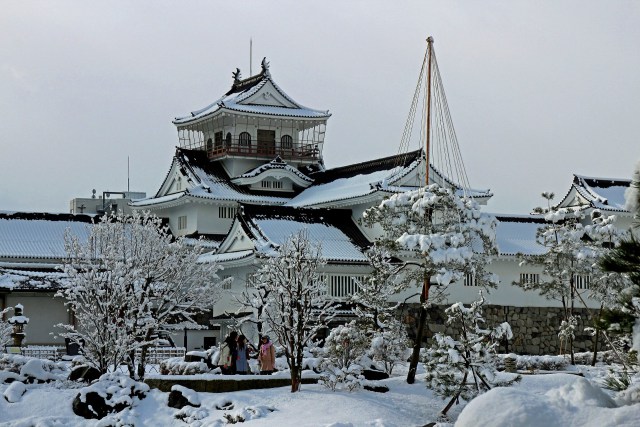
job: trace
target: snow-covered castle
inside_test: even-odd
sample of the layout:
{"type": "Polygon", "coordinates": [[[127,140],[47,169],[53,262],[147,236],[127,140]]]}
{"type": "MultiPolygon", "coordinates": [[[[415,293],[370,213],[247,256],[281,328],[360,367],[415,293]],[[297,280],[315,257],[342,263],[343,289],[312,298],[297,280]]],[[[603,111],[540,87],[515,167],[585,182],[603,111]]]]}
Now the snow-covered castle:
{"type": "MultiPolygon", "coordinates": [[[[424,182],[425,158],[422,150],[335,168],[326,167],[322,158],[329,111],[307,108],[294,100],[274,81],[267,62],[263,61],[260,73],[243,80],[236,70],[231,88],[208,106],[175,119],[179,143],[162,185],[152,197],[132,200],[126,208],[134,210],[147,210],[167,220],[173,235],[201,238],[210,252],[207,258],[224,266],[220,276],[233,278],[221,302],[213,307],[204,329],[183,330],[175,335],[176,342],[182,344],[183,334],[189,348],[203,347],[223,338],[233,323],[232,317],[242,315],[243,309],[233,297],[251,285],[251,276],[260,261],[260,252],[279,246],[289,235],[306,228],[311,239],[321,242],[323,255],[328,260],[323,272],[327,280],[327,294],[337,301],[343,301],[356,290],[357,280],[371,271],[364,253],[381,231],[362,225],[360,220],[364,211],[395,192],[416,188],[424,182]]],[[[0,309],[21,303],[31,318],[27,334],[30,344],[62,344],[52,333],[55,324],[73,322],[61,299],[52,297],[63,275],[57,269],[64,257],[63,234],[69,227],[75,234],[84,235],[93,216],[100,213],[100,203],[93,209],[84,205],[82,214],[72,202],[72,214],[24,213],[0,213],[0,309]]],[[[521,313],[512,320],[524,319],[523,332],[532,328],[526,318],[558,304],[512,284],[525,278],[530,281],[541,273],[534,267],[519,267],[515,254],[539,254],[545,249],[536,242],[535,234],[545,219],[532,215],[496,215],[498,220],[497,237],[499,256],[488,269],[500,277],[501,284],[486,297],[508,319],[510,314],[521,313]]],[[[618,226],[629,227],[632,215],[624,209],[624,192],[631,180],[597,178],[575,175],[570,188],[559,205],[563,207],[582,205],[619,215],[618,226]]],[[[478,290],[472,276],[450,287],[450,300],[468,302],[477,299],[478,290]]],[[[456,190],[457,184],[431,166],[429,180],[456,190]]],[[[475,190],[471,195],[483,205],[493,195],[487,190],[475,190]]],[[[398,301],[417,302],[414,289],[397,296],[398,301]]],[[[580,278],[580,287],[587,294],[590,278],[580,278]]],[[[522,351],[536,352],[536,346],[523,342],[522,351]]],[[[113,204],[102,199],[103,209],[113,204]]]]}

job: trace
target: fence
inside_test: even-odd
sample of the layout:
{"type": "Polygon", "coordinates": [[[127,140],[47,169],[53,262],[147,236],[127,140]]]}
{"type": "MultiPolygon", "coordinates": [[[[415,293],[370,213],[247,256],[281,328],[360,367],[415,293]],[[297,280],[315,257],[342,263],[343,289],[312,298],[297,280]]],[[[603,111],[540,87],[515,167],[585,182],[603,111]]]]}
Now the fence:
{"type": "Polygon", "coordinates": [[[7,346],[5,350],[10,354],[20,354],[24,356],[32,357],[41,359],[58,360],[62,354],[65,354],[65,347],[49,346],[25,346],[23,347],[7,346]]]}
{"type": "MultiPolygon", "coordinates": [[[[184,357],[186,350],[184,347],[152,347],[148,348],[146,364],[159,364],[163,360],[174,357],[184,357]]],[[[141,353],[141,349],[137,349],[136,353],[137,358],[141,353]]]]}

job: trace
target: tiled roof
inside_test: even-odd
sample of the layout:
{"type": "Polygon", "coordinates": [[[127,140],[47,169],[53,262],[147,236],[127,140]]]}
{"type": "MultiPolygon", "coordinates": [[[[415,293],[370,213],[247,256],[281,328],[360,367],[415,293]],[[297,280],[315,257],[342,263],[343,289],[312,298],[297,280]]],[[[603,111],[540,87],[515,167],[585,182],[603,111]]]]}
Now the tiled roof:
{"type": "Polygon", "coordinates": [[[204,117],[223,109],[254,114],[275,115],[316,119],[329,118],[331,113],[305,107],[296,102],[281,89],[273,80],[269,71],[264,69],[260,74],[259,74],[240,81],[235,81],[231,89],[223,96],[204,108],[191,112],[190,115],[176,118],[173,123],[177,125],[185,124],[204,117]],[[268,105],[246,104],[242,103],[261,89],[267,82],[271,83],[278,93],[296,107],[293,108],[268,105]]]}
{"type": "Polygon", "coordinates": [[[23,258],[46,259],[61,259],[65,257],[66,253],[64,246],[64,235],[66,230],[70,230],[74,234],[86,238],[92,219],[99,219],[88,215],[34,213],[14,213],[10,214],[0,214],[0,259],[23,258]]]}
{"type": "Polygon", "coordinates": [[[304,209],[287,207],[243,205],[239,213],[239,219],[245,231],[254,241],[259,250],[263,247],[269,247],[274,248],[282,244],[287,238],[303,229],[307,230],[310,240],[322,244],[322,256],[331,262],[367,262],[364,252],[370,243],[353,222],[350,210],[329,209],[304,209]]]}
{"type": "Polygon", "coordinates": [[[501,255],[515,255],[519,253],[526,255],[538,255],[546,252],[546,248],[538,243],[536,239],[536,235],[539,228],[548,223],[540,216],[514,215],[495,215],[498,222],[496,230],[496,243],[498,247],[498,253],[501,255]]]}
{"type": "Polygon", "coordinates": [[[59,288],[66,278],[64,272],[48,270],[36,270],[0,269],[0,289],[15,291],[51,291],[59,288]]]}

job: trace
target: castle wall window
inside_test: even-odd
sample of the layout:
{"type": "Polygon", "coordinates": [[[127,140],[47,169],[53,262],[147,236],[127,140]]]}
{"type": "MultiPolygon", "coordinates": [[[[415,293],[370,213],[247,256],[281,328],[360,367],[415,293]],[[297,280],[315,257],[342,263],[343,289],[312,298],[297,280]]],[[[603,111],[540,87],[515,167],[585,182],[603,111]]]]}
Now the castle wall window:
{"type": "Polygon", "coordinates": [[[230,148],[232,143],[232,136],[230,132],[229,131],[226,135],[225,144],[226,148],[230,148]]]}
{"type": "Polygon", "coordinates": [[[586,290],[590,289],[590,276],[588,275],[575,275],[573,276],[575,288],[578,290],[586,290]]]}
{"type": "Polygon", "coordinates": [[[293,140],[291,136],[289,135],[283,135],[281,138],[281,148],[284,149],[292,149],[293,145],[293,140]]]}
{"type": "Polygon", "coordinates": [[[216,132],[214,136],[215,138],[215,148],[218,149],[222,148],[223,142],[223,133],[221,132],[216,132]]]}
{"type": "Polygon", "coordinates": [[[327,277],[329,296],[333,298],[346,298],[355,294],[358,289],[358,284],[366,279],[364,275],[353,276],[349,275],[330,275],[327,277]]]}
{"type": "Polygon", "coordinates": [[[539,284],[540,278],[538,273],[520,273],[520,284],[539,284]]]}
{"type": "Polygon", "coordinates": [[[280,189],[284,188],[283,183],[284,182],[279,181],[275,181],[263,180],[265,181],[261,181],[261,187],[264,188],[269,188],[280,189]]]}
{"type": "Polygon", "coordinates": [[[466,286],[477,286],[477,283],[475,274],[471,273],[466,273],[468,274],[465,274],[463,285],[466,286]]]}
{"type": "Polygon", "coordinates": [[[178,230],[185,230],[187,227],[187,216],[179,216],[178,219],[178,230]]]}
{"type": "Polygon", "coordinates": [[[250,147],[251,145],[251,135],[247,132],[241,132],[239,136],[239,146],[242,147],[250,147]]]}
{"type": "Polygon", "coordinates": [[[219,209],[219,218],[234,218],[236,214],[236,209],[237,208],[233,207],[220,206],[219,209]]]}
{"type": "Polygon", "coordinates": [[[227,279],[231,278],[228,283],[224,283],[221,288],[225,290],[229,290],[233,287],[232,286],[233,279],[231,275],[222,275],[221,278],[223,281],[227,279]]]}
{"type": "Polygon", "coordinates": [[[213,142],[211,138],[210,137],[207,141],[206,146],[207,150],[210,151],[213,149],[213,142]]]}

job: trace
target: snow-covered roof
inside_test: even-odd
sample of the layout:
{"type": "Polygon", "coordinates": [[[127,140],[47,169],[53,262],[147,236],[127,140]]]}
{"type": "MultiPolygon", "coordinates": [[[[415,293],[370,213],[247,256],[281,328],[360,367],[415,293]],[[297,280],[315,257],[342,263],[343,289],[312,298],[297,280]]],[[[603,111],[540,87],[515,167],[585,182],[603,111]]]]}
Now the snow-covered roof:
{"type": "MultiPolygon", "coordinates": [[[[279,87],[273,80],[267,64],[263,60],[263,68],[260,74],[242,80],[236,79],[231,89],[224,95],[209,105],[186,116],[176,118],[173,122],[176,126],[187,124],[223,110],[262,115],[269,115],[315,119],[327,119],[331,114],[327,111],[316,110],[306,107],[296,102],[279,87]],[[286,106],[274,105],[268,105],[267,101],[262,104],[250,98],[267,86],[273,89],[288,102],[286,106]]],[[[266,92],[266,97],[271,92],[266,92]]]]}
{"type": "Polygon", "coordinates": [[[303,209],[287,207],[270,207],[246,205],[241,208],[238,218],[248,236],[253,240],[257,251],[270,251],[282,244],[292,235],[303,229],[307,231],[311,241],[320,243],[322,247],[322,256],[330,262],[351,262],[362,263],[368,261],[364,253],[370,243],[353,222],[350,210],[326,209],[303,209]]]}
{"type": "Polygon", "coordinates": [[[157,193],[155,197],[134,201],[129,204],[133,207],[142,207],[156,205],[174,201],[187,197],[216,200],[235,201],[245,203],[259,203],[271,205],[285,203],[291,199],[280,194],[264,192],[257,192],[249,190],[233,183],[220,162],[209,162],[206,151],[177,148],[171,171],[175,165],[194,187],[181,192],[168,195],[161,195],[157,193]]]}
{"type": "Polygon", "coordinates": [[[66,274],[59,271],[22,270],[12,269],[0,269],[0,289],[4,289],[14,291],[48,291],[59,288],[66,278],[66,274]]]}
{"type": "Polygon", "coordinates": [[[310,183],[314,180],[312,179],[302,172],[283,161],[279,156],[274,159],[268,163],[264,164],[245,173],[238,178],[251,178],[256,177],[265,172],[271,170],[282,170],[287,171],[301,179],[310,183]]]}
{"type": "Polygon", "coordinates": [[[62,259],[67,255],[64,246],[64,235],[66,230],[82,238],[88,236],[89,228],[93,217],[87,215],[32,213],[15,213],[11,214],[0,214],[0,259],[30,258],[35,259],[62,259]]]}
{"type": "Polygon", "coordinates": [[[631,179],[608,178],[590,177],[574,174],[572,184],[569,190],[557,207],[575,206],[579,204],[585,204],[593,208],[610,211],[626,212],[624,194],[631,184],[631,179]]]}
{"type": "Polygon", "coordinates": [[[495,215],[498,222],[496,230],[496,241],[499,255],[515,255],[519,253],[525,255],[538,255],[546,252],[546,248],[538,243],[536,239],[536,234],[539,228],[543,226],[547,223],[542,216],[514,215],[495,215]]]}
{"type": "Polygon", "coordinates": [[[366,196],[377,192],[391,184],[395,183],[415,169],[420,164],[421,156],[421,149],[413,152],[327,170],[320,171],[310,175],[314,180],[313,184],[285,205],[295,207],[313,206],[366,196]]]}
{"type": "MultiPolygon", "coordinates": [[[[309,207],[332,203],[369,196],[377,192],[392,193],[411,190],[417,188],[404,185],[395,185],[408,175],[414,172],[425,163],[423,151],[421,149],[402,154],[326,170],[319,171],[310,175],[314,180],[313,184],[291,200],[285,206],[304,207],[309,207]]],[[[432,181],[455,188],[457,193],[462,195],[463,190],[430,164],[430,175],[432,181]]],[[[493,196],[489,190],[467,190],[468,195],[475,198],[487,198],[493,196]]],[[[416,187],[423,184],[416,182],[416,187]]]]}

